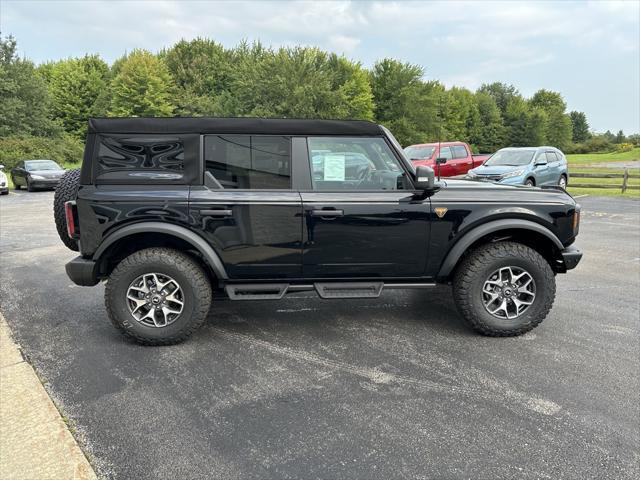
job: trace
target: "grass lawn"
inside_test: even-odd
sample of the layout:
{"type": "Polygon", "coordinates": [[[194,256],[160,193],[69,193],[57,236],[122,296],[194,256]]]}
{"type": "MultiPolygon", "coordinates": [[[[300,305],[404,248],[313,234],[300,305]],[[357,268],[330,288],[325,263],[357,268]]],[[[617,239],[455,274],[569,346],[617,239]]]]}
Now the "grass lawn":
{"type": "Polygon", "coordinates": [[[576,165],[584,165],[594,163],[614,162],[640,160],[640,147],[639,147],[627,152],[596,153],[582,154],[570,154],[566,155],[570,167],[576,165]]]}

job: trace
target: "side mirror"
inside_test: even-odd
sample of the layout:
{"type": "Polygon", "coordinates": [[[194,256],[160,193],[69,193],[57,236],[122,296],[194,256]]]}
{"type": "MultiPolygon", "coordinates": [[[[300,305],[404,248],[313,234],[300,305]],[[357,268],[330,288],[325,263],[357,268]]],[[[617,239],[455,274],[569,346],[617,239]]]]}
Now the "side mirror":
{"type": "Polygon", "coordinates": [[[436,164],[445,164],[447,162],[447,158],[443,157],[439,157],[437,158],[436,159],[436,164]]]}
{"type": "Polygon", "coordinates": [[[434,171],[431,167],[425,166],[418,166],[416,169],[416,176],[415,185],[417,189],[426,190],[433,190],[435,183],[435,175],[434,171]]]}

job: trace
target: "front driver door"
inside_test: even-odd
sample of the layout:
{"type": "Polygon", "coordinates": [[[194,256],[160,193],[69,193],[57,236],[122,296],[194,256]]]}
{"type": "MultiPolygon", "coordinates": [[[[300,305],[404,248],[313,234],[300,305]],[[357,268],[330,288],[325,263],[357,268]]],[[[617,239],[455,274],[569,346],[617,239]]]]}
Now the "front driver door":
{"type": "Polygon", "coordinates": [[[312,178],[311,189],[301,191],[304,218],[303,235],[303,276],[319,278],[359,278],[420,277],[424,274],[428,249],[430,202],[428,198],[422,198],[413,191],[411,181],[403,166],[383,137],[312,137],[308,139],[310,173],[312,178]]]}

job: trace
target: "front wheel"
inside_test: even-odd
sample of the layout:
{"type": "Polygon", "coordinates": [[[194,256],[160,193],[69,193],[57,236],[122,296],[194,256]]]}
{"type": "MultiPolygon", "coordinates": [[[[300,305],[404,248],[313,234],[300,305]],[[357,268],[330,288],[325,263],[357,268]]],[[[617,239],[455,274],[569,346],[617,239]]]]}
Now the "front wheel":
{"type": "Polygon", "coordinates": [[[34,192],[35,190],[35,189],[32,185],[31,181],[28,178],[26,181],[27,191],[30,192],[34,192]]]}
{"type": "Polygon", "coordinates": [[[16,181],[14,177],[10,177],[12,178],[12,182],[14,187],[14,190],[20,190],[21,188],[21,187],[16,181]]]}
{"type": "Polygon", "coordinates": [[[516,336],[530,331],[542,322],[552,307],[555,297],[555,276],[548,262],[539,253],[527,246],[513,242],[498,242],[481,246],[467,257],[457,269],[453,284],[453,293],[456,306],[466,322],[479,333],[490,336],[516,336]]]}
{"type": "Polygon", "coordinates": [[[532,187],[535,186],[535,183],[533,179],[530,178],[525,181],[525,185],[528,186],[532,187]]]}
{"type": "Polygon", "coordinates": [[[120,262],[109,277],[105,291],[105,303],[108,315],[113,324],[123,333],[137,342],[146,345],[166,345],[178,343],[189,337],[205,321],[211,302],[212,294],[210,284],[204,270],[189,256],[179,251],[165,248],[149,248],[133,253],[120,262]]]}

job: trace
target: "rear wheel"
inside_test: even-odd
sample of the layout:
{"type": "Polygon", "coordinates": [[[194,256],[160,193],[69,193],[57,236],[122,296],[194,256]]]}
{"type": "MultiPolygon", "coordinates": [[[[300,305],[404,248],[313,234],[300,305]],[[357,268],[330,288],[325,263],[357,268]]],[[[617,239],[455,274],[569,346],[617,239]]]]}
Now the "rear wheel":
{"type": "Polygon", "coordinates": [[[69,237],[67,231],[67,224],[65,212],[65,202],[76,199],[80,176],[80,169],[68,170],[63,174],[55,190],[53,205],[54,219],[59,237],[64,244],[70,249],[74,251],[79,251],[78,241],[69,237]]]}
{"type": "Polygon", "coordinates": [[[558,185],[565,190],[567,186],[567,177],[563,174],[562,174],[559,179],[558,185]]]}
{"type": "Polygon", "coordinates": [[[532,330],[546,317],[552,306],[555,298],[555,276],[547,261],[539,253],[527,246],[513,242],[499,242],[482,246],[470,254],[457,269],[453,284],[453,293],[456,306],[465,320],[473,329],[482,334],[492,336],[516,336],[532,330]]]}
{"type": "Polygon", "coordinates": [[[122,260],[110,275],[105,290],[105,303],[110,320],[122,333],[139,343],[147,345],[167,345],[181,342],[190,336],[205,321],[211,302],[212,293],[209,281],[203,269],[189,256],[179,251],[165,248],[149,248],[134,253],[122,260]]]}

